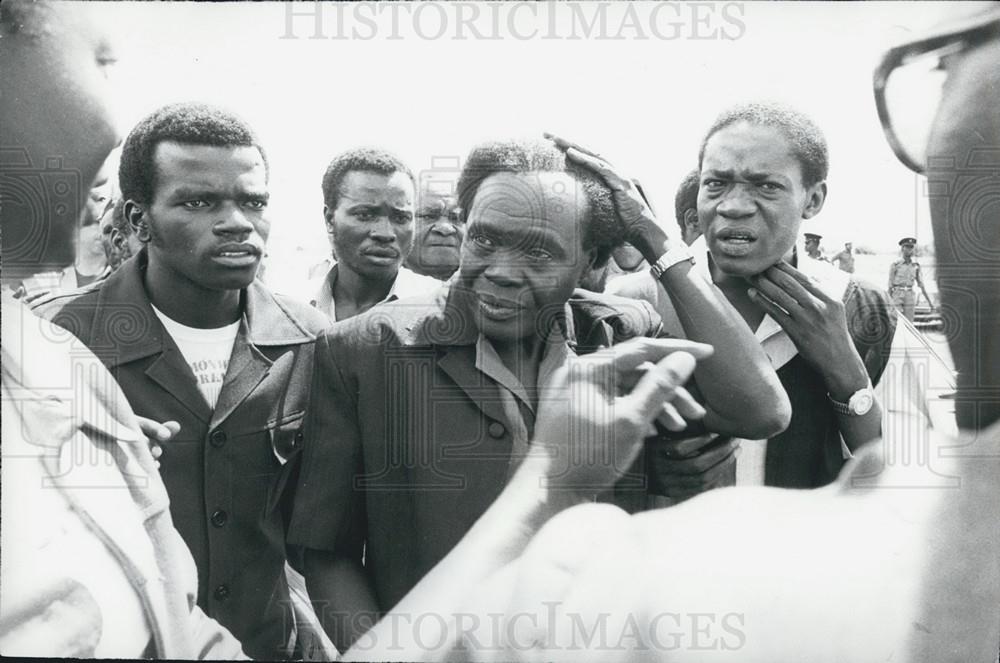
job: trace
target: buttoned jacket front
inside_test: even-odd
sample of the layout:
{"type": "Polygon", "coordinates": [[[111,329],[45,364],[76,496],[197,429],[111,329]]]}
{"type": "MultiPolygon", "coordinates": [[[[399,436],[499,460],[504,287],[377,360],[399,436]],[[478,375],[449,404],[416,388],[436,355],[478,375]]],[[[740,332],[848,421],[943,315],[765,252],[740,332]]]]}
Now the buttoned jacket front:
{"type": "Polygon", "coordinates": [[[49,301],[36,312],[74,333],[99,357],[117,379],[136,414],[158,421],[178,420],[182,428],[175,438],[164,444],[160,473],[169,493],[172,518],[198,564],[198,604],[235,634],[251,657],[275,658],[282,655],[293,623],[284,574],[286,521],[292,497],[289,476],[295,473],[304,439],[302,425],[308,405],[315,336],[330,323],[317,310],[274,295],[256,280],[241,294],[243,313],[225,380],[214,411],[209,408],[184,357],[153,311],[143,285],[144,251],[99,286],[49,301]]]}
{"type": "MultiPolygon", "coordinates": [[[[516,425],[505,410],[498,384],[477,368],[475,319],[461,300],[463,294],[447,283],[434,295],[382,304],[361,315],[335,324],[318,339],[314,397],[325,406],[312,409],[307,427],[316,444],[306,449],[290,535],[293,543],[359,560],[362,553],[382,610],[390,609],[419,579],[447,554],[502,491],[509,475],[516,425]]],[[[660,333],[659,318],[647,304],[578,290],[565,311],[563,336],[578,355],[627,338],[660,333]]],[[[525,417],[530,432],[533,423],[530,415],[525,417]]],[[[645,486],[628,486],[636,493],[645,486]]]]}

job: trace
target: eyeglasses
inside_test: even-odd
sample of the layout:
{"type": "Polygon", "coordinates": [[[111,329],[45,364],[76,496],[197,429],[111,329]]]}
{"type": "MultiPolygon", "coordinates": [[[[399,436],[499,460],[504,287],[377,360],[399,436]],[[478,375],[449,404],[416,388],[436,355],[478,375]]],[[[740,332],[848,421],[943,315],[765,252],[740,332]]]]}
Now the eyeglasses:
{"type": "Polygon", "coordinates": [[[927,145],[933,123],[942,95],[949,60],[967,50],[994,38],[1000,37],[1000,8],[959,21],[930,33],[919,39],[892,48],[883,57],[873,76],[873,87],[878,114],[887,140],[899,160],[910,169],[922,174],[927,168],[927,145]]]}

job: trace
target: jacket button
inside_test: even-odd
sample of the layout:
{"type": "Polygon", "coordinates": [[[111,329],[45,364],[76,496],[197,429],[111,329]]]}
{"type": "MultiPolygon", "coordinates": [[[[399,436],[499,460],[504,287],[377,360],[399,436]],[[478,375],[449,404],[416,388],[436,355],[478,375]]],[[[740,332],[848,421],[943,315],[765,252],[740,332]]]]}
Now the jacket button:
{"type": "Polygon", "coordinates": [[[297,430],[294,436],[294,442],[297,444],[302,443],[304,439],[304,434],[302,430],[297,430]]]}
{"type": "Polygon", "coordinates": [[[505,427],[500,423],[494,421],[489,425],[488,430],[489,435],[495,438],[500,438],[504,435],[505,431],[505,427]]]}
{"type": "Polygon", "coordinates": [[[210,444],[217,448],[223,446],[227,440],[227,436],[225,432],[221,430],[215,430],[210,436],[210,444]]]}
{"type": "Polygon", "coordinates": [[[223,584],[216,587],[214,591],[214,598],[220,601],[223,601],[229,597],[230,591],[227,585],[223,584]]]}
{"type": "Polygon", "coordinates": [[[215,511],[211,516],[211,522],[215,527],[219,528],[223,527],[226,523],[228,519],[228,515],[226,511],[220,509],[215,511]]]}

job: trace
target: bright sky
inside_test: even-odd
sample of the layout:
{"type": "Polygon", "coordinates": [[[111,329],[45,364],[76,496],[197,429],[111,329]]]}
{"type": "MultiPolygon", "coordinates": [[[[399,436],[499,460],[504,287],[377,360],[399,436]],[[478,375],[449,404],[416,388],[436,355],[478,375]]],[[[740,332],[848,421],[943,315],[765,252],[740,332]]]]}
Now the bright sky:
{"type": "MultiPolygon", "coordinates": [[[[871,75],[882,51],[951,9],[930,3],[674,3],[658,10],[656,4],[574,3],[487,6],[461,2],[437,7],[348,5],[324,7],[319,26],[324,39],[312,39],[317,24],[311,15],[288,18],[289,6],[265,3],[112,3],[100,8],[119,41],[118,85],[124,127],[168,101],[197,100],[222,104],[240,113],[258,130],[268,150],[272,169],[272,270],[287,276],[326,253],[320,180],[328,160],[343,149],[371,143],[399,153],[415,171],[430,169],[435,157],[463,157],[476,140],[556,132],[594,148],[642,182],[665,223],[672,223],[672,195],[683,174],[695,165],[700,138],[716,114],[728,104],[755,99],[783,100],[810,114],[825,131],[831,148],[830,194],[824,211],[803,229],[824,234],[827,251],[847,240],[879,250],[890,250],[904,233],[931,241],[922,181],[898,163],[884,140],[873,102],[871,75]],[[621,30],[622,39],[585,38],[579,20],[606,19],[604,37],[616,35],[629,10],[641,27],[621,30]],[[480,34],[502,36],[499,40],[481,39],[457,26],[460,18],[476,13],[480,34]],[[675,39],[655,39],[651,25],[664,35],[675,39]],[[579,39],[545,39],[573,34],[579,39]]],[[[315,12],[311,5],[296,5],[294,11],[315,12]]]]}

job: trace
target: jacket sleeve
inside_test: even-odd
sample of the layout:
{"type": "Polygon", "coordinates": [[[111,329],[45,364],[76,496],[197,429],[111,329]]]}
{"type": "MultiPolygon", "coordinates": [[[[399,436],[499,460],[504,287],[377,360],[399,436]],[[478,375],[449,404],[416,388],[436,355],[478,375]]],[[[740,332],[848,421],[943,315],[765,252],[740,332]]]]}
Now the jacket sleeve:
{"type": "MultiPolygon", "coordinates": [[[[309,412],[305,426],[305,444],[288,535],[288,542],[292,545],[331,552],[341,552],[345,556],[360,559],[365,535],[365,507],[363,490],[354,487],[355,479],[363,473],[362,441],[360,427],[357,417],[357,393],[338,364],[342,361],[332,349],[348,344],[353,327],[348,327],[346,333],[335,331],[325,333],[317,340],[309,412]]],[[[345,328],[335,325],[334,330],[345,328]]]]}

